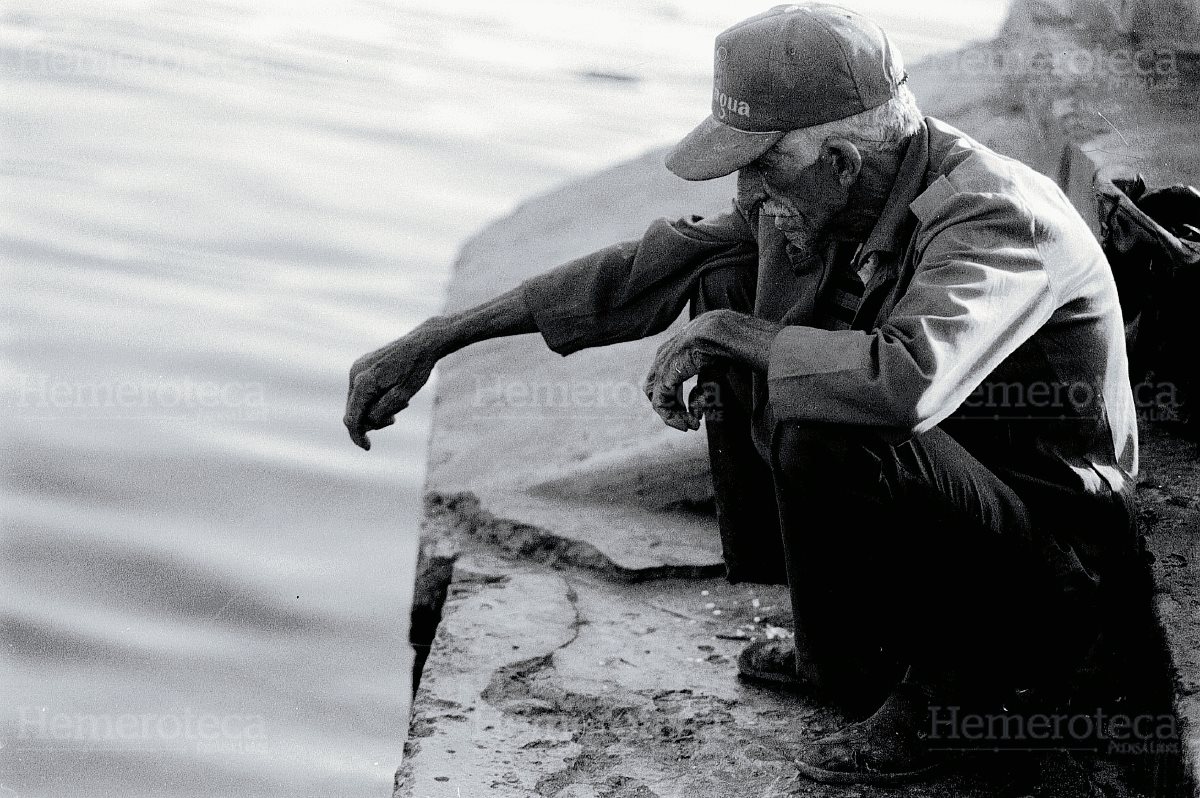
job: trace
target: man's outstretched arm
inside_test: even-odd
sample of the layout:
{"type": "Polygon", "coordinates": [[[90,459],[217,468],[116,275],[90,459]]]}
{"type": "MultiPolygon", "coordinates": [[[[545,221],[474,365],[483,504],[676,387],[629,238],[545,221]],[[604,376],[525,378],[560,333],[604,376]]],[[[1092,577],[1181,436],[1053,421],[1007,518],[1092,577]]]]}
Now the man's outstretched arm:
{"type": "Polygon", "coordinates": [[[365,450],[371,449],[367,432],[394,424],[395,415],[407,407],[410,400],[424,385],[440,359],[470,344],[492,338],[537,332],[538,328],[526,305],[522,288],[517,287],[491,300],[459,313],[430,318],[406,335],[358,359],[351,368],[349,392],[344,422],[354,443],[365,450]]]}
{"type": "Polygon", "coordinates": [[[667,328],[694,294],[696,281],[708,268],[754,268],[756,252],[751,234],[740,213],[733,212],[706,219],[695,217],[675,221],[657,220],[639,240],[615,244],[540,274],[497,298],[460,313],[430,319],[405,336],[359,359],[352,367],[345,422],[353,442],[364,449],[371,447],[366,433],[388,426],[427,380],[439,359],[472,343],[503,336],[540,332],[550,349],[561,354],[650,336],[667,328]]]}

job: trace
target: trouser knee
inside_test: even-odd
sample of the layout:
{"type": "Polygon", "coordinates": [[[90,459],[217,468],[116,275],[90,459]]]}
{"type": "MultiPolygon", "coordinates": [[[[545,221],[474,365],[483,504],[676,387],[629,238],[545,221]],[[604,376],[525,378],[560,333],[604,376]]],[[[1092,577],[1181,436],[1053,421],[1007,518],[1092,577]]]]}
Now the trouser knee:
{"type": "Polygon", "coordinates": [[[854,487],[856,491],[882,489],[884,451],[888,444],[877,432],[845,425],[815,425],[788,423],[777,425],[772,442],[772,468],[777,476],[793,489],[807,493],[824,491],[823,486],[833,483],[842,488],[854,487]]]}

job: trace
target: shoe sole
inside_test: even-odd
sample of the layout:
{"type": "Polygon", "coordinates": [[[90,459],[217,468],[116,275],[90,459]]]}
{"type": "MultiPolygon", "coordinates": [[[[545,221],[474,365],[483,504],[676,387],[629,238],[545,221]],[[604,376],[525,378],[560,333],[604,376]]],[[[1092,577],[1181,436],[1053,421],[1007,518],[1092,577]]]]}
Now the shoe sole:
{"type": "Polygon", "coordinates": [[[738,680],[757,686],[785,690],[798,693],[813,693],[813,686],[808,682],[797,679],[792,679],[773,673],[754,673],[739,670],[737,676],[738,680]]]}
{"type": "Polygon", "coordinates": [[[832,771],[810,765],[793,759],[793,763],[801,774],[810,779],[824,784],[841,785],[861,784],[866,785],[887,785],[907,782],[920,779],[941,767],[942,763],[936,763],[915,770],[892,773],[881,773],[832,771]]]}

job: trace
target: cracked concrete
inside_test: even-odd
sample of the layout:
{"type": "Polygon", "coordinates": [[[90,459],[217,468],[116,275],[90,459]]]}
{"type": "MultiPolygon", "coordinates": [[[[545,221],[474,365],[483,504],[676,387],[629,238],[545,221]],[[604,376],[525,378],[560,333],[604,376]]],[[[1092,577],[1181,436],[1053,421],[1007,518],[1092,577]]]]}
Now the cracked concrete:
{"type": "Polygon", "coordinates": [[[652,798],[744,796],[953,796],[964,798],[1003,795],[1053,796],[1126,795],[1119,767],[1110,762],[1050,757],[981,757],[937,780],[899,788],[840,788],[811,783],[797,776],[788,754],[799,741],[829,733],[846,721],[837,712],[803,698],[745,685],[734,679],[733,660],[745,641],[768,630],[764,614],[778,614],[787,598],[783,589],[730,585],[719,579],[618,583],[587,569],[544,570],[479,547],[469,547],[459,560],[445,618],[418,696],[404,768],[397,775],[396,798],[444,798],[488,794],[558,798],[652,798]]]}
{"type": "Polygon", "coordinates": [[[500,795],[527,795],[536,785],[536,775],[547,759],[557,757],[563,764],[578,753],[578,747],[565,732],[554,733],[523,721],[520,709],[503,701],[487,700],[486,695],[500,673],[516,673],[541,667],[554,652],[575,640],[577,618],[572,595],[560,576],[550,574],[516,574],[506,579],[458,580],[454,587],[459,593],[452,622],[443,622],[438,634],[438,644],[427,662],[427,675],[421,687],[421,705],[413,717],[404,759],[410,765],[420,753],[422,768],[404,775],[412,796],[456,795],[465,783],[471,795],[486,788],[500,795]]]}
{"type": "MultiPolygon", "coordinates": [[[[434,529],[439,537],[465,537],[494,545],[506,553],[534,562],[550,565],[567,564],[601,571],[614,578],[631,581],[670,577],[697,578],[724,573],[719,554],[715,560],[702,556],[681,562],[679,558],[664,558],[665,562],[653,559],[656,547],[647,545],[648,555],[634,561],[605,550],[587,540],[567,536],[559,530],[560,522],[549,529],[529,523],[501,518],[483,509],[479,497],[468,491],[449,495],[430,490],[425,497],[425,525],[427,532],[434,529]]],[[[676,517],[693,515],[699,524],[710,525],[712,517],[693,512],[681,511],[678,505],[667,505],[661,510],[676,517]]],[[[593,512],[589,505],[574,504],[575,512],[593,512]]],[[[626,538],[621,544],[628,546],[637,543],[626,538]]]]}

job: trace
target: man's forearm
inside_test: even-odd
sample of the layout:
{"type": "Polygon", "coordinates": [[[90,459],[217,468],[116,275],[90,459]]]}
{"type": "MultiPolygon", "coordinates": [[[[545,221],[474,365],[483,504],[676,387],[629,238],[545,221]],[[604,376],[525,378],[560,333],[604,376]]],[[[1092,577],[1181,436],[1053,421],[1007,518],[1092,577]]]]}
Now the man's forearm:
{"type": "Polygon", "coordinates": [[[429,319],[424,326],[439,339],[439,357],[447,355],[471,344],[494,338],[538,332],[536,322],[526,305],[522,288],[516,287],[508,292],[466,310],[429,319]]]}

